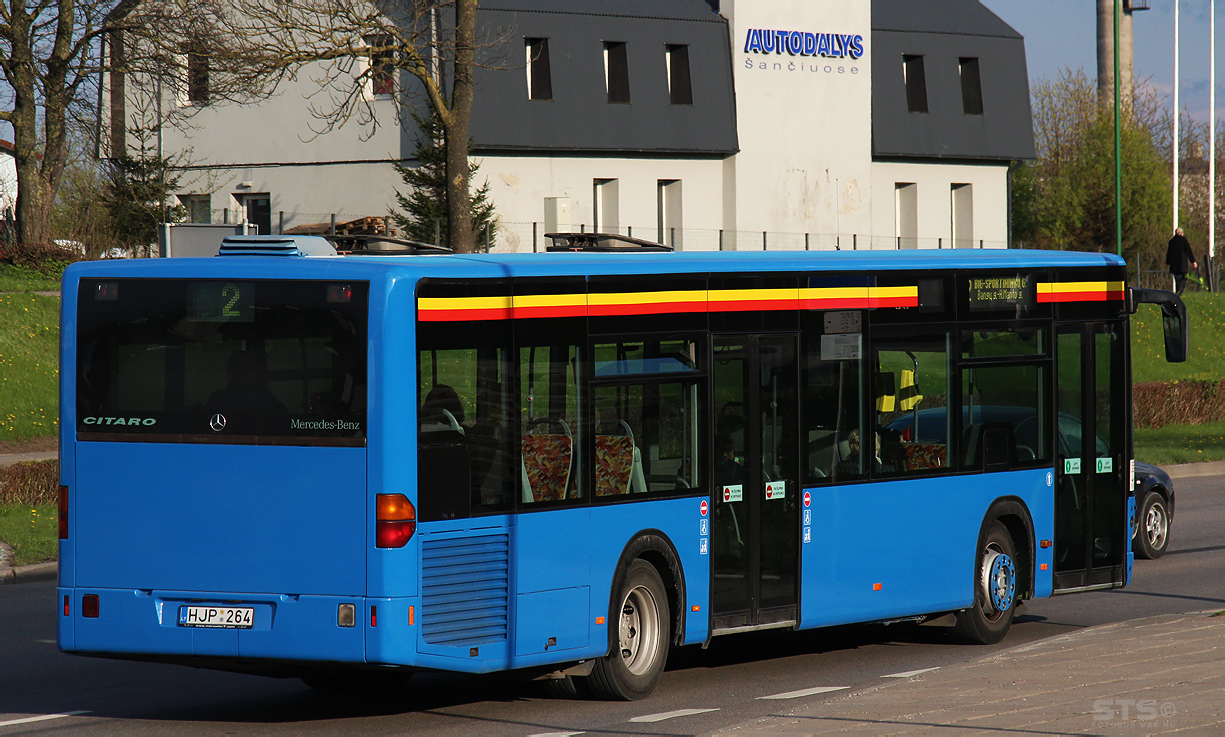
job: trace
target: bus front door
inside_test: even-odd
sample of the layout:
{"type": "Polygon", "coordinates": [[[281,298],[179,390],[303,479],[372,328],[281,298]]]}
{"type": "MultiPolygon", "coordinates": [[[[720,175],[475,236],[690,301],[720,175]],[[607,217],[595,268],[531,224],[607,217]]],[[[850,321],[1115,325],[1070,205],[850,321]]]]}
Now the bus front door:
{"type": "Polygon", "coordinates": [[[1057,325],[1057,442],[1055,516],[1055,591],[1065,591],[1086,588],[1104,588],[1124,583],[1126,574],[1127,529],[1126,504],[1130,476],[1126,432],[1127,382],[1124,372],[1125,339],[1121,323],[1081,323],[1057,325]]]}
{"type": "Polygon", "coordinates": [[[800,493],[798,455],[797,347],[795,335],[736,335],[716,337],[713,343],[713,438],[711,568],[713,632],[789,625],[796,620],[798,553],[798,498],[800,493]]]}

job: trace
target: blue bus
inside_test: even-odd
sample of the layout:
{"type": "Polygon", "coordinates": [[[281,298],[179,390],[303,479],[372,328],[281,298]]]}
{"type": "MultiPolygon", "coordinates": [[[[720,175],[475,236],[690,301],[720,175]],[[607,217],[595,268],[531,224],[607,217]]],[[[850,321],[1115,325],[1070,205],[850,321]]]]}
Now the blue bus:
{"type": "Polygon", "coordinates": [[[610,698],[643,698],[657,686],[671,646],[708,644],[715,636],[773,628],[802,629],[876,621],[950,621],[962,640],[991,644],[1005,637],[1019,602],[1052,594],[1124,586],[1131,577],[1134,467],[1131,450],[1129,316],[1140,302],[1162,303],[1168,359],[1183,360],[1187,343],[1185,307],[1170,293],[1126,288],[1124,262],[1108,254],[1041,251],[673,253],[607,238],[557,237],[561,253],[464,255],[384,248],[342,253],[317,236],[228,237],[216,258],[79,263],[63,280],[58,644],[64,652],[299,678],[320,688],[396,683],[416,671],[520,671],[610,698]]]}

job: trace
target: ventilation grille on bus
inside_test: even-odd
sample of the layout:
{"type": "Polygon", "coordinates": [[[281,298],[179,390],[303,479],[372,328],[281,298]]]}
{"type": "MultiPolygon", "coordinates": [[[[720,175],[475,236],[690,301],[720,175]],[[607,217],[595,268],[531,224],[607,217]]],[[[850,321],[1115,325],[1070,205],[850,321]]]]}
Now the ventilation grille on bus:
{"type": "Polygon", "coordinates": [[[439,645],[464,645],[503,640],[507,638],[509,600],[508,568],[509,542],[507,533],[438,540],[425,539],[422,546],[423,566],[422,633],[426,643],[439,645]]]}
{"type": "Polygon", "coordinates": [[[336,250],[326,239],[316,236],[303,236],[291,235],[273,236],[228,236],[223,239],[217,256],[338,256],[336,250]]]}

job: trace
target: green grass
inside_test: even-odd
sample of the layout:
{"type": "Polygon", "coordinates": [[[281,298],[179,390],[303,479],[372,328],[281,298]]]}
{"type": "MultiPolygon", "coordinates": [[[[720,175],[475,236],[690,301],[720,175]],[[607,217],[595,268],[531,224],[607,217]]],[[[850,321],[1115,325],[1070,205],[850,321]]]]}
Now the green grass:
{"type": "Polygon", "coordinates": [[[16,294],[0,294],[0,441],[10,441],[30,438],[56,436],[58,432],[58,381],[59,299],[26,293],[16,294]]]}
{"type": "Polygon", "coordinates": [[[1136,429],[1134,433],[1135,455],[1137,460],[1162,465],[1225,460],[1225,421],[1195,426],[1189,425],[1170,425],[1156,429],[1136,429]]]}
{"type": "Polygon", "coordinates": [[[14,553],[13,565],[17,566],[55,560],[58,552],[58,529],[57,512],[54,505],[34,506],[19,504],[0,506],[0,539],[12,546],[14,553]]]}
{"type": "Polygon", "coordinates": [[[1143,304],[1132,320],[1132,339],[1133,382],[1138,383],[1192,379],[1220,379],[1225,373],[1225,294],[1189,293],[1183,297],[1187,307],[1190,326],[1190,354],[1186,362],[1173,364],[1165,361],[1160,310],[1157,305],[1143,304]]]}
{"type": "Polygon", "coordinates": [[[58,291],[60,287],[60,280],[63,270],[68,265],[64,262],[49,262],[36,268],[24,265],[0,264],[0,292],[58,291]]]}

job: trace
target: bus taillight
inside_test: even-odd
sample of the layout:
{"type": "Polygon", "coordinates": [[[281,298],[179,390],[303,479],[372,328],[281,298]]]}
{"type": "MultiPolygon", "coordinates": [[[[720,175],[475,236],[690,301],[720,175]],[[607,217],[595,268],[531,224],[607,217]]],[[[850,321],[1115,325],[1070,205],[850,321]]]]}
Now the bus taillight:
{"type": "Polygon", "coordinates": [[[59,539],[68,539],[68,496],[69,490],[66,485],[59,486],[58,503],[58,523],[59,539]]]}
{"type": "Polygon", "coordinates": [[[378,494],[376,498],[376,546],[382,548],[402,548],[411,538],[415,532],[415,509],[409,500],[403,494],[378,494]]]}

